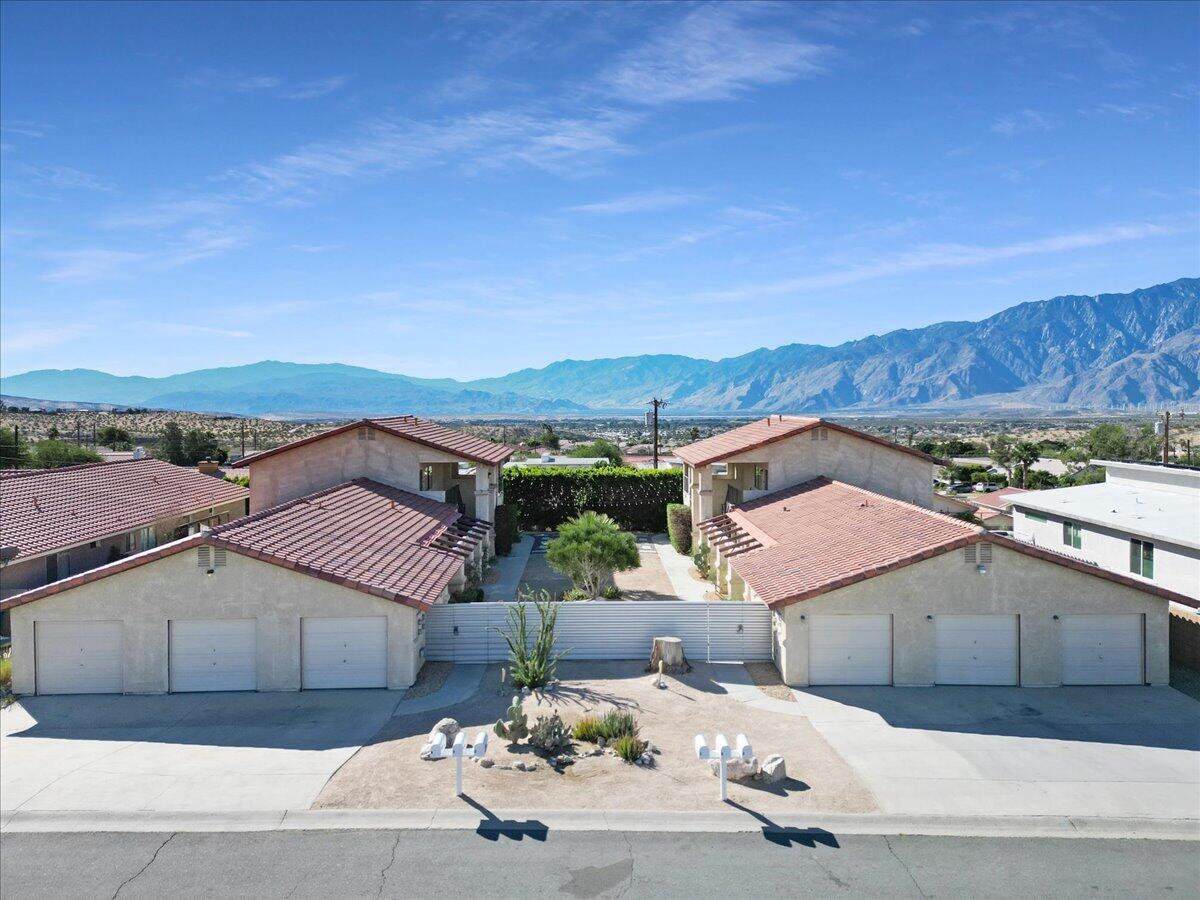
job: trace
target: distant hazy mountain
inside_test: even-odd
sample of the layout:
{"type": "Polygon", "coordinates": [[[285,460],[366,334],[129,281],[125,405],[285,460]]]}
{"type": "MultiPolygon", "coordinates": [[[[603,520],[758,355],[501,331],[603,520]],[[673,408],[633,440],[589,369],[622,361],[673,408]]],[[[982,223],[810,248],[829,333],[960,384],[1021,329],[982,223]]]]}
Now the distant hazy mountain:
{"type": "Polygon", "coordinates": [[[162,378],[119,377],[91,370],[43,370],[9,377],[0,382],[4,394],[46,399],[260,415],[359,415],[406,411],[431,415],[568,414],[599,410],[638,410],[652,395],[669,399],[672,412],[755,412],[914,408],[971,409],[1062,404],[1083,408],[1105,408],[1134,403],[1200,399],[1200,279],[1189,278],[1126,294],[1063,297],[1018,305],[978,322],[951,322],[864,338],[834,347],[794,344],[712,362],[673,354],[584,361],[568,360],[463,384],[450,379],[421,379],[352,366],[263,362],[245,366],[196,371],[162,378]]]}
{"type": "Polygon", "coordinates": [[[925,405],[969,407],[1064,404],[1082,407],[1109,407],[1141,402],[1200,398],[1200,279],[1181,280],[1126,294],[1063,297],[1021,304],[979,322],[946,322],[915,330],[900,330],[831,347],[795,344],[712,362],[676,356],[644,356],[582,362],[563,361],[539,370],[525,370],[497,379],[473,382],[471,386],[491,390],[517,390],[527,395],[564,397],[596,408],[642,406],[651,395],[668,397],[673,410],[749,412],[911,408],[925,405]]]}
{"type": "Polygon", "coordinates": [[[584,409],[569,401],[523,396],[508,391],[481,391],[450,381],[425,380],[340,364],[313,365],[266,361],[243,366],[202,370],[159,378],[115,376],[94,370],[38,370],[0,380],[5,395],[171,409],[251,415],[310,416],[346,416],[380,414],[389,412],[434,415],[476,415],[496,413],[567,414],[584,409]]]}

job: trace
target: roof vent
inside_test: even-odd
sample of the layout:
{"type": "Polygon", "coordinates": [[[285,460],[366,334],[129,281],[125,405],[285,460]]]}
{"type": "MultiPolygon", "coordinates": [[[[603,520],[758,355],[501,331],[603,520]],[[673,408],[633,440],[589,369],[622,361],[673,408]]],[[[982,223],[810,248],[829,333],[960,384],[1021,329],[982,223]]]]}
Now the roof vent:
{"type": "Polygon", "coordinates": [[[980,564],[990,564],[992,561],[992,544],[987,542],[981,542],[978,546],[978,559],[980,564]]]}
{"type": "Polygon", "coordinates": [[[224,567],[226,564],[226,548],[222,547],[215,547],[213,551],[213,567],[224,567]]]}
{"type": "Polygon", "coordinates": [[[207,546],[202,546],[197,549],[197,567],[205,569],[210,568],[211,558],[211,548],[207,546]]]}
{"type": "Polygon", "coordinates": [[[971,565],[975,565],[977,562],[977,557],[976,546],[974,543],[963,548],[963,555],[964,563],[971,565]]]}

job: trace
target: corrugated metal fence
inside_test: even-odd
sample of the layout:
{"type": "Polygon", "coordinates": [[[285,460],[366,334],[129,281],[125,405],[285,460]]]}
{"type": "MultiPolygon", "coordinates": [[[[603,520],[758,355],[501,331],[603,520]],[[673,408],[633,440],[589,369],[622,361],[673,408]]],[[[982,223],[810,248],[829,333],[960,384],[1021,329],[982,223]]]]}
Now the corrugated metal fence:
{"type": "MultiPolygon", "coordinates": [[[[647,601],[643,602],[571,602],[559,604],[555,631],[556,649],[570,651],[568,659],[649,659],[653,637],[674,636],[683,639],[685,654],[693,661],[727,662],[771,659],[771,612],[760,602],[730,602],[647,601]]],[[[507,630],[509,603],[473,603],[438,605],[426,614],[426,660],[470,663],[507,661],[509,648],[498,629],[507,630]]],[[[540,621],[535,605],[526,605],[529,640],[535,636],[540,621]]]]}

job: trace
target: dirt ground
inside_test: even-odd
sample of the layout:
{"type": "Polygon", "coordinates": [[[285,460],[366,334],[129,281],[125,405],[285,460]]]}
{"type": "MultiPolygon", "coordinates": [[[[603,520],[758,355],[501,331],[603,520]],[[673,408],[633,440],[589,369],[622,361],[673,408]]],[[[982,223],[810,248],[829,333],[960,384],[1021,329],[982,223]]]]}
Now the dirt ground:
{"type": "Polygon", "coordinates": [[[524,705],[531,721],[556,709],[569,726],[582,715],[616,706],[633,710],[640,724],[641,736],[662,750],[652,768],[637,767],[610,756],[582,757],[560,774],[549,767],[526,745],[511,745],[489,732],[509,704],[512,690],[499,687],[499,667],[490,667],[478,693],[467,702],[434,712],[394,718],[333,776],[317,799],[317,808],[437,808],[453,805],[453,760],[422,761],[418,753],[432,725],[447,715],[459,720],[472,740],[479,729],[489,730],[488,755],[498,764],[488,770],[468,761],[464,774],[466,793],[477,803],[493,809],[717,809],[718,783],[705,764],[694,758],[693,738],[701,729],[710,736],[719,727],[731,741],[738,732],[747,734],[760,760],[775,752],[786,757],[790,779],[774,786],[729,782],[730,800],[757,811],[871,812],[877,809],[873,795],[803,717],[766,712],[731,699],[713,679],[713,669],[702,664],[661,691],[636,661],[562,663],[556,690],[527,698],[524,705]],[[503,770],[498,765],[523,761],[540,763],[535,772],[503,770]]]}
{"type": "MultiPolygon", "coordinates": [[[[649,540],[649,535],[638,534],[638,541],[640,568],[615,574],[614,583],[622,592],[622,600],[680,600],[679,596],[675,593],[658,554],[649,540]]],[[[558,596],[572,588],[571,580],[550,567],[544,553],[534,551],[530,556],[522,576],[519,591],[529,590],[535,593],[546,590],[553,596],[558,596]]],[[[535,536],[544,542],[552,538],[553,534],[535,536]]]]}

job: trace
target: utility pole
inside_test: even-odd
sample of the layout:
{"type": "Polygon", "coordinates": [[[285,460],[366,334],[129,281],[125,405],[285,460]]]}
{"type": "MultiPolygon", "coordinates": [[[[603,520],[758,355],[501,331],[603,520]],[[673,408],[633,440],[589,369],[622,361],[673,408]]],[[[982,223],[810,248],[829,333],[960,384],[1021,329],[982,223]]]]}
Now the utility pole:
{"type": "Polygon", "coordinates": [[[1161,460],[1162,464],[1166,466],[1169,462],[1170,430],[1170,413],[1169,409],[1165,409],[1163,413],[1163,440],[1161,460]]]}
{"type": "Polygon", "coordinates": [[[244,458],[246,454],[246,424],[244,418],[241,421],[241,457],[244,458]]]}
{"type": "Polygon", "coordinates": [[[77,446],[82,447],[82,435],[81,422],[77,417],[76,421],[77,435],[77,446]]]}
{"type": "Polygon", "coordinates": [[[668,405],[667,401],[657,398],[653,398],[648,402],[652,407],[653,447],[653,468],[657,472],[659,464],[659,412],[660,408],[668,405]]]}

